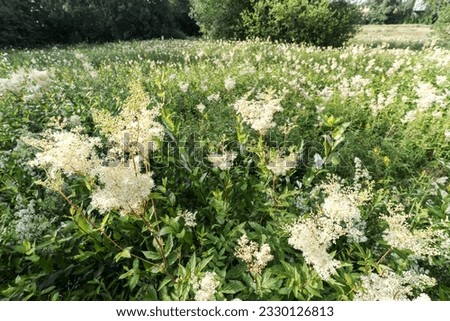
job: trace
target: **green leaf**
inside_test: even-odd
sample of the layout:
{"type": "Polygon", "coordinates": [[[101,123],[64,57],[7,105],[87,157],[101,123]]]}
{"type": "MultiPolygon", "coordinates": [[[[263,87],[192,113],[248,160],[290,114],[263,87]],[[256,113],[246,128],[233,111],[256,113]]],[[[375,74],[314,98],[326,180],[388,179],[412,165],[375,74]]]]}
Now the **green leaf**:
{"type": "Polygon", "coordinates": [[[305,288],[308,292],[309,293],[316,297],[322,298],[320,297],[322,297],[320,293],[315,289],[312,287],[308,285],[306,285],[305,288]]]}
{"type": "Polygon", "coordinates": [[[130,249],[131,251],[132,247],[128,247],[126,248],[115,256],[115,261],[117,262],[122,258],[131,258],[131,254],[130,249]]]}
{"type": "Polygon", "coordinates": [[[225,294],[234,294],[243,291],[246,287],[243,283],[239,281],[234,280],[225,284],[219,291],[225,294]]]}
{"type": "Polygon", "coordinates": [[[136,286],[139,280],[140,276],[139,274],[134,274],[131,278],[129,282],[130,289],[133,290],[136,286]]]}
{"type": "Polygon", "coordinates": [[[213,258],[213,256],[211,256],[209,257],[204,259],[197,265],[196,270],[197,273],[200,273],[213,258]]]}
{"type": "Polygon", "coordinates": [[[103,230],[105,226],[108,221],[110,214],[110,212],[108,212],[103,219],[100,226],[100,230],[103,230]]]}
{"type": "Polygon", "coordinates": [[[175,233],[174,229],[170,226],[164,226],[160,231],[159,235],[162,236],[168,234],[173,234],[175,233]]]}
{"type": "Polygon", "coordinates": [[[158,292],[162,290],[165,286],[171,282],[172,282],[172,281],[171,277],[167,276],[167,278],[166,276],[160,284],[158,288],[158,292]]]}
{"type": "Polygon", "coordinates": [[[142,251],[142,252],[145,257],[146,258],[152,260],[158,260],[162,258],[162,257],[159,252],[153,251],[142,251]]]}
{"type": "Polygon", "coordinates": [[[345,273],[344,276],[344,277],[346,281],[349,286],[353,286],[353,280],[349,274],[345,273]]]}
{"type": "Polygon", "coordinates": [[[165,256],[166,256],[170,253],[172,249],[174,244],[173,242],[173,238],[172,234],[169,234],[169,236],[166,240],[164,247],[165,256]]]}

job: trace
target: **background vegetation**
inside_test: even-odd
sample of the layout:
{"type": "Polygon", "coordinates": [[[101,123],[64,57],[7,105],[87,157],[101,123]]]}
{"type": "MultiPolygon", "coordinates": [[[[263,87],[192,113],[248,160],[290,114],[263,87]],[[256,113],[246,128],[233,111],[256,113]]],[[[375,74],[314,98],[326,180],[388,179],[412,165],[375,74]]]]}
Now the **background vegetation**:
{"type": "Polygon", "coordinates": [[[228,0],[224,1],[208,0],[81,0],[68,1],[64,0],[1,0],[0,5],[0,46],[30,47],[55,44],[68,44],[82,42],[107,42],[121,40],[160,38],[181,38],[201,35],[213,39],[234,39],[259,38],[287,42],[304,43],[322,46],[341,46],[354,36],[360,24],[438,23],[441,36],[444,25],[448,25],[445,19],[447,4],[445,0],[427,0],[425,9],[418,11],[414,5],[415,1],[385,0],[369,0],[358,4],[343,0],[300,0],[278,1],[256,0],[228,0]],[[440,10],[444,16],[438,20],[440,10]]]}

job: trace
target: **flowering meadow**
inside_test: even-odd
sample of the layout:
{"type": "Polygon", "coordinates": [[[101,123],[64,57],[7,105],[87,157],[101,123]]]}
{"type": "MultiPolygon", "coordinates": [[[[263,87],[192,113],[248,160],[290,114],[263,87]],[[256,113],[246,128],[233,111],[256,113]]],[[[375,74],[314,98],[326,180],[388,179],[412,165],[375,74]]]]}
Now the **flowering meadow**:
{"type": "Polygon", "coordinates": [[[429,45],[421,50],[374,48],[355,45],[335,50],[255,41],[229,42],[154,40],[24,51],[6,50],[0,56],[0,299],[15,300],[450,300],[450,51],[429,45]]]}

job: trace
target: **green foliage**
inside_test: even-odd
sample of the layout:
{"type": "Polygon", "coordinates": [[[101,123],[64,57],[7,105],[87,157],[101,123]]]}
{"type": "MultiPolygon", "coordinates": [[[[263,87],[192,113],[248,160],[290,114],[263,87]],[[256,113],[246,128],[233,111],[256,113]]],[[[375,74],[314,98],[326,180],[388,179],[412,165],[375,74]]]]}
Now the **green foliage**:
{"type": "Polygon", "coordinates": [[[174,18],[174,22],[176,25],[176,29],[182,32],[188,36],[199,36],[199,28],[194,19],[190,15],[190,0],[170,0],[172,8],[174,18]]]}
{"type": "Polygon", "coordinates": [[[200,31],[206,36],[215,39],[225,38],[226,39],[242,39],[245,35],[242,24],[241,12],[250,6],[250,0],[226,0],[222,1],[212,0],[190,0],[191,6],[192,14],[200,28],[200,31]]]}
{"type": "Polygon", "coordinates": [[[45,42],[45,27],[39,22],[42,16],[42,14],[38,3],[34,1],[10,0],[0,1],[0,47],[1,47],[13,44],[21,46],[25,46],[29,44],[37,44],[45,42]]]}
{"type": "Polygon", "coordinates": [[[353,36],[356,32],[359,21],[359,12],[356,6],[342,0],[336,1],[317,0],[313,1],[300,0],[284,1],[251,0],[241,1],[229,0],[225,1],[203,0],[191,0],[193,14],[202,32],[207,36],[215,39],[222,38],[229,39],[256,38],[269,39],[287,42],[307,43],[322,46],[340,46],[353,36]]]}
{"type": "Polygon", "coordinates": [[[356,34],[360,14],[356,6],[352,5],[345,1],[332,1],[324,0],[310,1],[302,0],[280,1],[254,0],[252,3],[252,8],[243,12],[244,25],[248,36],[252,37],[269,38],[276,40],[287,42],[305,43],[320,46],[340,46],[356,34]]]}
{"type": "Polygon", "coordinates": [[[188,16],[189,6],[188,0],[131,0],[127,1],[121,0],[76,0],[72,1],[50,0],[22,1],[14,0],[0,2],[0,36],[0,46],[31,46],[56,43],[98,42],[133,39],[146,39],[160,37],[181,37],[198,34],[194,21],[188,16]]]}
{"type": "Polygon", "coordinates": [[[434,25],[433,24],[433,28],[440,41],[445,44],[450,44],[450,4],[445,4],[447,5],[442,6],[439,12],[438,13],[438,18],[434,25]]]}
{"type": "MultiPolygon", "coordinates": [[[[5,51],[0,60],[0,238],[0,298],[7,300],[194,300],[202,292],[198,281],[208,276],[215,289],[212,298],[222,300],[351,300],[361,294],[365,278],[388,271],[401,278],[404,273],[417,268],[436,280],[436,285],[407,295],[412,300],[422,291],[435,300],[448,300],[450,296],[448,245],[442,255],[439,239],[432,239],[432,253],[420,258],[413,246],[427,244],[428,237],[450,238],[448,220],[450,204],[448,177],[450,172],[448,88],[449,74],[448,50],[433,47],[417,51],[356,46],[331,49],[253,41],[240,42],[174,41],[152,40],[45,50],[5,51]],[[32,138],[42,141],[47,130],[61,132],[81,130],[84,136],[100,138],[94,154],[105,164],[112,142],[94,117],[101,110],[114,118],[135,102],[145,104],[145,111],[160,109],[155,121],[164,128],[164,135],[147,154],[137,152],[145,161],[136,160],[129,149],[119,154],[138,165],[126,181],[132,182],[136,175],[151,172],[154,185],[139,213],[120,214],[118,209],[102,211],[94,207],[93,195],[105,187],[97,173],[60,173],[65,183],[53,190],[41,185],[52,173],[44,166],[32,166],[31,161],[42,158],[42,151],[24,143],[32,138]],[[359,197],[370,189],[369,197],[357,207],[366,241],[340,234],[326,249],[326,258],[341,262],[329,278],[322,278],[307,252],[295,248],[288,225],[328,220],[331,212],[343,208],[342,215],[356,211],[348,202],[348,195],[359,197]],[[404,216],[407,242],[391,245],[385,235],[390,229],[385,217],[393,205],[404,216]],[[236,114],[235,104],[261,112],[280,106],[265,132],[254,129],[261,123],[248,121],[249,115],[236,114]],[[236,254],[245,233],[258,255],[245,261],[236,254]],[[341,178],[331,200],[325,188],[331,174],[341,178]],[[273,258],[258,268],[256,257],[264,257],[263,246],[269,247],[273,258]],[[293,153],[296,161],[279,162],[293,153]],[[55,128],[55,117],[66,122],[55,128]],[[216,158],[229,152],[222,164],[216,158]],[[372,178],[360,177],[366,168],[372,178]]],[[[134,128],[146,120],[134,115],[128,126],[134,128]]],[[[322,241],[302,238],[313,249],[322,241]]],[[[60,152],[55,159],[59,165],[68,157],[60,152]]],[[[71,159],[70,165],[77,164],[83,154],[77,149],[79,157],[71,159]]],[[[71,148],[71,144],[57,144],[56,148],[71,148]]],[[[347,229],[345,221],[336,230],[347,229]]],[[[135,187],[130,184],[123,194],[135,187]]]]}
{"type": "Polygon", "coordinates": [[[366,3],[361,5],[363,9],[366,8],[369,10],[363,16],[364,23],[369,24],[396,24],[412,22],[418,22],[418,17],[414,17],[413,9],[415,0],[404,1],[400,0],[371,0],[366,3]]]}

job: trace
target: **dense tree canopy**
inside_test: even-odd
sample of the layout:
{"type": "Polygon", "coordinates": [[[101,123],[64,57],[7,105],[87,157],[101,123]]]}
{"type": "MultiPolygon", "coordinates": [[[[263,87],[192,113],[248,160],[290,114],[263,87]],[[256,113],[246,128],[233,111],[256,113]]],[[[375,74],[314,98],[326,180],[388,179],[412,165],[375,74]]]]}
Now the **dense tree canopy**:
{"type": "Polygon", "coordinates": [[[195,23],[189,16],[189,0],[183,0],[45,0],[0,0],[0,46],[12,45],[17,46],[31,46],[50,43],[99,42],[118,40],[153,38],[162,36],[171,37],[179,37],[199,33],[195,23]]]}
{"type": "MultiPolygon", "coordinates": [[[[425,0],[425,9],[415,13],[415,0],[367,0],[356,5],[354,1],[344,0],[69,0],[0,0],[0,46],[31,47],[58,43],[67,44],[81,42],[105,42],[121,40],[160,38],[180,38],[202,34],[211,39],[235,39],[258,38],[289,42],[304,43],[322,46],[340,46],[352,37],[361,23],[390,24],[410,22],[435,22],[449,0],[425,0]]],[[[439,23],[439,30],[446,30],[446,23],[442,17],[439,23]]]]}

